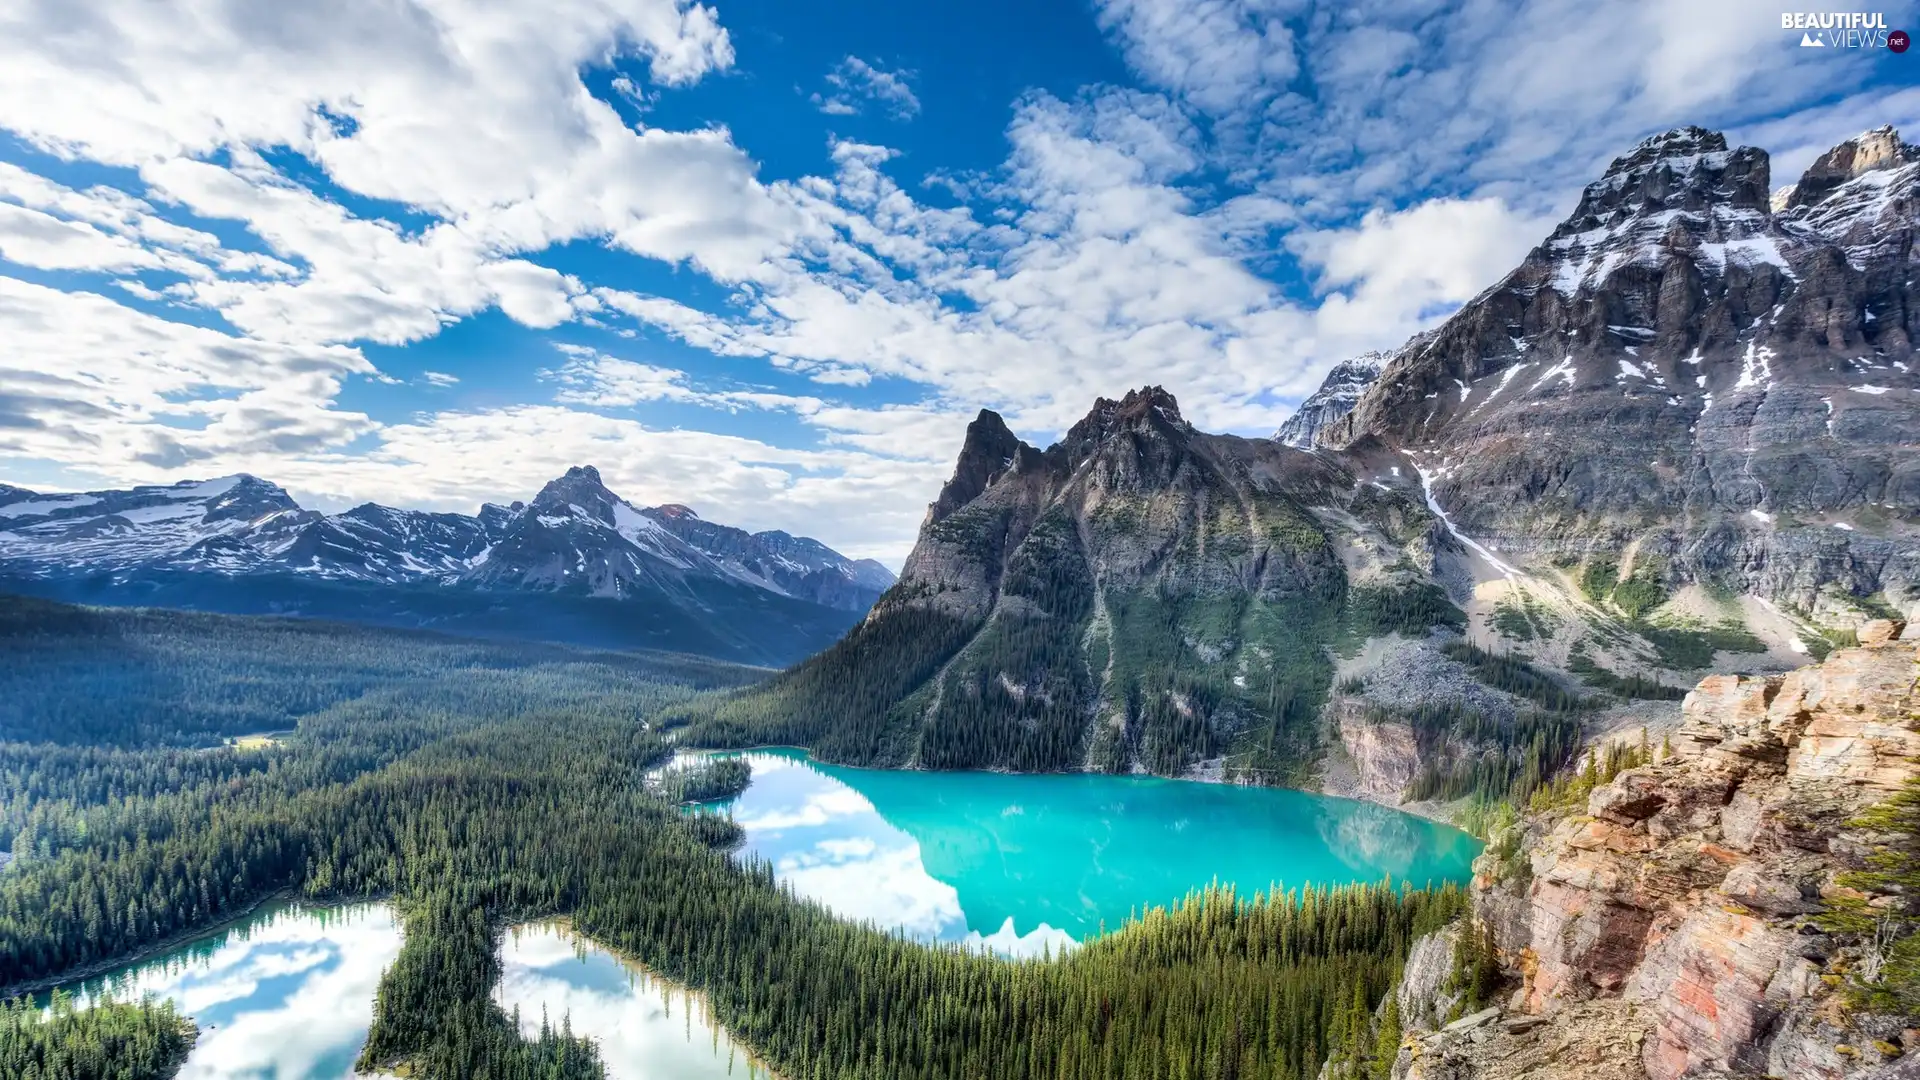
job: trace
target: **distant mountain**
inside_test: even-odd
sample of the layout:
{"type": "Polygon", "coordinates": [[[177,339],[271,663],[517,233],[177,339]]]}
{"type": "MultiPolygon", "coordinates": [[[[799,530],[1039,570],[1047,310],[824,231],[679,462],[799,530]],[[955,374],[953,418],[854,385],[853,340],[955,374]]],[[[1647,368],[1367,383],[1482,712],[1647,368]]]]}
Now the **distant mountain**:
{"type": "Polygon", "coordinates": [[[669,504],[640,511],[648,518],[740,576],[759,581],[788,595],[810,599],[831,607],[866,611],[895,580],[895,574],[873,559],[850,560],[813,539],[776,531],[749,533],[741,529],[707,522],[686,506],[669,504]]]}
{"type": "Polygon", "coordinates": [[[1273,437],[1276,441],[1302,449],[1311,449],[1318,433],[1349,413],[1365,391],[1380,375],[1395,353],[1371,351],[1341,362],[1331,369],[1319,389],[1302,402],[1294,414],[1284,421],[1273,437]]]}
{"type": "Polygon", "coordinates": [[[44,495],[13,487],[0,488],[0,588],[99,603],[145,603],[223,611],[310,614],[501,636],[680,649],[760,663],[788,662],[824,644],[863,613],[892,580],[884,566],[845,558],[816,541],[709,526],[753,558],[710,554],[656,520],[688,512],[678,506],[643,512],[608,491],[592,467],[577,467],[548,485],[529,503],[483,506],[476,516],[397,509],[370,503],[333,515],[302,509],[280,486],[249,476],[102,492],[44,495]],[[787,548],[804,554],[805,561],[757,569],[787,548]]]}

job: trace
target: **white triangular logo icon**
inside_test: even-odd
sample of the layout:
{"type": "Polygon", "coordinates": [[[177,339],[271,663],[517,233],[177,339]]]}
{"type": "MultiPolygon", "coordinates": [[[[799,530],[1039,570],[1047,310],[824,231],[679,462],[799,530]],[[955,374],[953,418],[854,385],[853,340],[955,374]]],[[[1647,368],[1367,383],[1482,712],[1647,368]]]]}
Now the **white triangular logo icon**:
{"type": "Polygon", "coordinates": [[[1813,38],[1807,33],[1803,33],[1803,37],[1800,47],[1825,47],[1825,41],[1813,38]]]}

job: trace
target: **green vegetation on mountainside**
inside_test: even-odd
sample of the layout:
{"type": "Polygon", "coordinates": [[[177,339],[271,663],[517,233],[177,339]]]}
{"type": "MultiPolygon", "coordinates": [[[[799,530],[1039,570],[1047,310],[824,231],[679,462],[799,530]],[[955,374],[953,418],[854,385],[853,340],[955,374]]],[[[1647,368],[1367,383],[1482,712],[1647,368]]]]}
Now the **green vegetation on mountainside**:
{"type": "Polygon", "coordinates": [[[1519,654],[1493,654],[1461,639],[1443,644],[1441,653],[1467,667],[1478,681],[1532,703],[1511,716],[1494,715],[1463,700],[1404,709],[1368,708],[1364,717],[1369,723],[1402,722],[1413,730],[1420,766],[1404,793],[1407,799],[1448,801],[1467,797],[1482,807],[1500,802],[1521,803],[1573,758],[1581,743],[1580,714],[1587,702],[1519,654]]]}
{"type": "Polygon", "coordinates": [[[1064,514],[1048,514],[1012,555],[994,613],[977,626],[892,596],[843,643],[760,686],[704,698],[674,712],[669,723],[691,723],[683,738],[690,744],[721,747],[804,744],[823,759],[851,764],[1051,771],[1083,768],[1124,771],[1137,763],[1158,774],[1177,774],[1198,761],[1224,757],[1229,774],[1267,783],[1300,782],[1320,756],[1319,715],[1334,674],[1328,649],[1392,630],[1421,635],[1432,625],[1460,625],[1464,616],[1431,584],[1347,589],[1338,575],[1318,580],[1309,595],[1274,597],[1239,589],[1186,587],[1168,580],[1147,588],[1102,587],[1092,580],[1078,535],[1064,514]]]}
{"type": "Polygon", "coordinates": [[[22,597],[0,596],[0,646],[10,662],[0,666],[0,742],[56,742],[87,747],[213,746],[230,736],[292,728],[298,719],[394,686],[465,669],[483,684],[490,676],[510,672],[522,686],[542,686],[557,706],[569,698],[608,700],[607,687],[626,680],[659,681],[701,688],[739,686],[765,676],[762,670],[673,653],[607,653],[533,644],[490,643],[415,631],[373,630],[317,621],[266,617],[243,618],[154,609],[96,609],[22,597]]]}
{"type": "MultiPolygon", "coordinates": [[[[13,747],[6,789],[41,791],[94,824],[0,874],[0,987],[54,977],[213,923],[278,892],[325,899],[391,895],[406,920],[403,953],[383,978],[362,1066],[396,1067],[423,1080],[590,1080],[603,1072],[593,1048],[561,1028],[527,1040],[491,1000],[499,935],[513,921],[563,916],[588,935],[707,995],[718,1019],[788,1080],[1109,1077],[1222,1076],[1309,1080],[1328,1056],[1361,1057],[1352,1002],[1377,1003],[1394,983],[1410,942],[1465,909],[1460,891],[1415,892],[1372,886],[1250,900],[1209,892],[1172,911],[1157,911],[1056,961],[1010,961],[912,942],[838,919],[777,885],[765,865],[738,866],[715,848],[727,838],[724,819],[682,813],[643,781],[673,746],[642,722],[693,692],[670,678],[578,682],[565,666],[534,663],[506,671],[447,665],[300,718],[295,734],[261,754],[272,766],[243,770],[239,751],[212,750],[225,769],[124,798],[176,749],[125,750],[93,762],[84,775],[39,775],[34,745],[13,747]]],[[[216,672],[246,626],[231,622],[198,656],[216,672]]],[[[356,647],[379,635],[342,630],[356,647]]]]}
{"type": "Polygon", "coordinates": [[[1891,798],[1871,808],[1850,824],[1871,834],[1877,843],[1867,854],[1865,868],[1840,875],[1837,884],[1843,888],[1830,898],[1828,911],[1819,918],[1823,928],[1861,943],[1859,960],[1847,967],[1848,995],[1856,1008],[1897,1015],[1920,1015],[1920,778],[1912,779],[1891,798]]]}

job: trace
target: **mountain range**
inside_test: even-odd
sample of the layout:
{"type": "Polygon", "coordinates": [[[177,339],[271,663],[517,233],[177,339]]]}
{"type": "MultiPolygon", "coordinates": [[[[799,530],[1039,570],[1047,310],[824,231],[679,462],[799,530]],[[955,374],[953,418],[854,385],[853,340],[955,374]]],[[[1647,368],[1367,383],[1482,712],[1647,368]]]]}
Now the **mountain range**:
{"type": "Polygon", "coordinates": [[[816,541],[779,532],[753,533],[704,521],[683,505],[637,508],[609,491],[593,467],[575,467],[543,488],[530,502],[484,506],[473,516],[399,509],[368,503],[334,515],[303,509],[281,486],[244,474],[212,480],[120,490],[44,495],[16,487],[0,487],[0,587],[59,598],[114,603],[144,603],[222,611],[309,614],[495,636],[530,637],[597,645],[669,648],[758,663],[786,663],[819,649],[856,621],[894,579],[877,561],[848,559],[816,541]]]}
{"type": "Polygon", "coordinates": [[[1784,194],[1771,191],[1767,153],[1696,127],[1651,136],[1614,162],[1523,263],[1436,328],[1391,351],[1345,362],[1271,441],[1203,433],[1185,421],[1173,396],[1156,386],[1104,401],[1046,450],[1021,442],[992,411],[980,413],[895,585],[843,642],[765,685],[688,713],[697,738],[719,743],[794,742],[843,762],[946,767],[1133,770],[1301,783],[1393,802],[1524,789],[1563,765],[1586,731],[1665,709],[1707,670],[1783,670],[1849,640],[1858,626],[1920,605],[1920,379],[1914,367],[1920,300],[1910,277],[1920,213],[1920,152],[1883,128],[1833,148],[1784,194]]]}

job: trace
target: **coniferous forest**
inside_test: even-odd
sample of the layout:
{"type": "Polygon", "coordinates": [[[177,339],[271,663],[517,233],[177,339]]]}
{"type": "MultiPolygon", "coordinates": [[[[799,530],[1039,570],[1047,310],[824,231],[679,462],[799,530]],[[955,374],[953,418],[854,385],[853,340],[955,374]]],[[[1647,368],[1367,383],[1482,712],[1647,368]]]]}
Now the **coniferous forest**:
{"type": "Polygon", "coordinates": [[[68,995],[56,994],[46,1008],[38,1008],[24,999],[0,1003],[0,1075],[13,1080],[155,1080],[172,1075],[184,1061],[195,1040],[195,1027],[175,1012],[170,1002],[129,1004],[107,1000],[79,1009],[68,995]]]}
{"type": "MultiPolygon", "coordinates": [[[[50,743],[47,709],[84,726],[87,680],[20,679],[0,733],[0,796],[17,859],[0,877],[0,994],[47,983],[209,925],[276,894],[326,900],[390,896],[406,920],[403,952],[382,980],[363,1062],[433,1078],[601,1076],[596,1050],[560,1025],[531,1040],[491,1001],[498,938],[509,922],[566,915],[581,932],[708,996],[717,1019],[787,1080],[862,1077],[1315,1077],[1329,1056],[1356,1062],[1377,1051],[1360,1014],[1388,993],[1413,938],[1452,919],[1465,904],[1457,890],[1409,891],[1384,885],[1256,898],[1209,891],[1090,942],[1064,959],[1012,961],[913,942],[841,919],[779,887],[766,865],[739,865],[722,850],[738,835],[723,819],[686,814],[643,781],[673,750],[647,717],[760,673],[699,661],[473,645],[430,636],[144,612],[96,612],[2,600],[7,651],[34,650],[84,673],[90,655],[117,668],[101,746],[69,727],[50,743]],[[245,699],[210,689],[246,676],[266,653],[276,666],[245,699]],[[393,671],[357,684],[341,672],[378,663],[393,671]],[[281,733],[269,741],[220,742],[249,728],[281,733]],[[138,709],[119,697],[139,687],[138,709]]],[[[60,1054],[103,1042],[112,1022],[151,1042],[167,1017],[136,1005],[125,1019],[74,1026],[60,1054]]]]}

